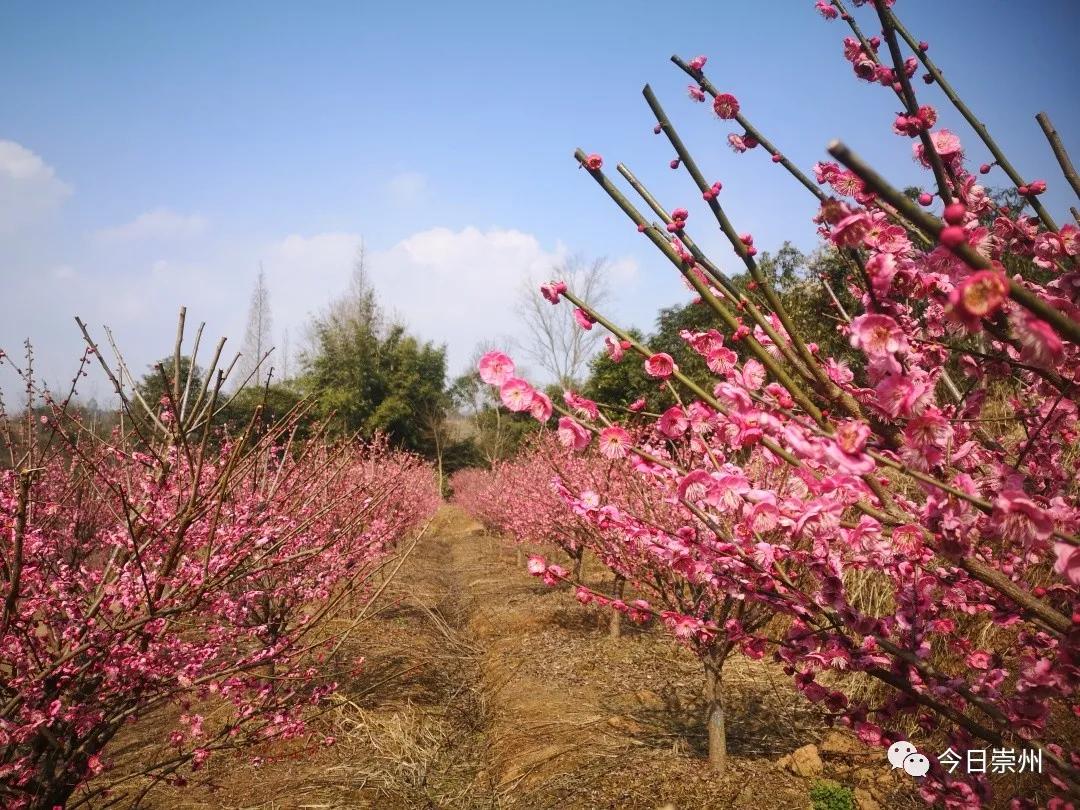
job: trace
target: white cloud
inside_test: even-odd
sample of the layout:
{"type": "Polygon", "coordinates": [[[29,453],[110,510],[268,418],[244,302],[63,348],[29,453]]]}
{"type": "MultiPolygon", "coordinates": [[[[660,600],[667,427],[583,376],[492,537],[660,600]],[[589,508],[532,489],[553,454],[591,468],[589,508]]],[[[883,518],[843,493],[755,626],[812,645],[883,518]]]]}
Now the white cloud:
{"type": "Polygon", "coordinates": [[[130,222],[117,226],[100,230],[95,233],[95,238],[99,243],[108,245],[150,240],[178,240],[189,239],[200,235],[206,230],[207,224],[205,218],[196,214],[180,214],[166,208],[160,208],[140,214],[130,222]]]}
{"type": "MultiPolygon", "coordinates": [[[[203,353],[222,335],[227,336],[226,363],[242,342],[248,300],[261,261],[267,275],[276,342],[287,328],[294,353],[303,343],[309,318],[348,288],[360,241],[359,233],[327,232],[308,235],[295,234],[270,242],[206,246],[199,256],[176,255],[163,249],[151,256],[122,255],[102,266],[92,254],[75,263],[32,264],[0,268],[9,296],[0,298],[0,346],[13,351],[27,334],[34,338],[41,368],[53,384],[69,378],[81,344],[71,316],[79,313],[101,337],[101,323],[112,327],[133,371],[138,373],[171,349],[178,306],[187,305],[189,326],[206,321],[203,353]],[[43,272],[64,283],[42,284],[43,272]]],[[[367,250],[367,270],[384,308],[421,338],[447,344],[450,374],[465,371],[475,347],[482,343],[510,346],[508,339],[522,336],[515,305],[523,284],[552,277],[554,267],[568,255],[563,244],[543,245],[535,236],[519,230],[469,227],[459,230],[435,228],[416,233],[383,250],[367,250]]],[[[634,288],[638,268],[631,258],[613,262],[613,287],[634,288]]]]}
{"type": "Polygon", "coordinates": [[[71,187],[58,178],[54,169],[43,161],[38,155],[14,141],[0,139],[0,232],[9,233],[37,222],[58,208],[72,192],[71,187]]]}
{"type": "MultiPolygon", "coordinates": [[[[384,308],[423,338],[448,345],[448,363],[451,374],[463,372],[476,345],[502,338],[523,337],[515,303],[523,286],[552,276],[553,270],[568,254],[561,243],[547,249],[531,234],[512,229],[466,227],[458,231],[440,227],[414,234],[385,250],[366,252],[366,270],[384,308]]],[[[291,235],[266,251],[265,263],[275,324],[299,324],[348,287],[361,236],[347,233],[328,233],[311,236],[291,235]]],[[[637,265],[631,258],[620,258],[611,264],[614,288],[636,279],[637,265]]]]}
{"type": "Polygon", "coordinates": [[[429,195],[429,186],[427,177],[422,173],[414,171],[407,171],[395,175],[387,183],[385,188],[391,203],[402,207],[416,204],[429,195]]]}

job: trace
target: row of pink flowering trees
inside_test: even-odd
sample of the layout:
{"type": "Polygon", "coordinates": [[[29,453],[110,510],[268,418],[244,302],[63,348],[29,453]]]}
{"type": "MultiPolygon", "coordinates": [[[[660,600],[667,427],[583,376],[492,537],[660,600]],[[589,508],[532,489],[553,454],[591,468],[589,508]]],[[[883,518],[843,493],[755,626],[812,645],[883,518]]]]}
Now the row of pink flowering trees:
{"type": "MultiPolygon", "coordinates": [[[[843,2],[819,0],[818,11],[851,27],[842,49],[857,78],[891,94],[900,110],[891,126],[929,174],[928,188],[913,199],[898,191],[839,141],[827,148],[833,159],[804,174],[747,117],[734,94],[719,91],[704,73],[705,57],[672,60],[692,79],[689,95],[738,127],[727,139],[735,152],[766,152],[814,197],[820,234],[847,270],[845,291],[828,287],[838,327],[862,356],[850,366],[808,342],[759,267],[753,237],[735,228],[722,188],[695,160],[649,86],[644,96],[675,155],[671,169],[685,169],[742,266],[748,283],[735,284],[692,240],[686,208],[668,210],[622,165],[619,169],[652,212],[644,214],[605,173],[602,157],[579,150],[574,156],[600,188],[679,272],[715,318],[716,328],[682,335],[715,376],[691,380],[667,354],[654,352],[556,280],[541,287],[549,302],[573,306],[582,329],[605,328],[612,360],[639,356],[647,374],[674,394],[678,403],[662,414],[600,406],[568,391],[556,434],[565,446],[583,453],[597,437],[600,454],[644,481],[644,500],[626,499],[618,474],[597,480],[555,473],[555,490],[571,514],[598,529],[597,554],[617,571],[624,554],[636,560],[626,573],[636,587],[667,578],[701,594],[690,611],[662,587],[657,601],[637,608],[667,616],[674,633],[697,620],[712,644],[730,644],[754,656],[769,650],[805,696],[872,745],[909,738],[923,751],[1010,750],[1029,766],[1026,773],[966,773],[931,755],[931,772],[919,782],[924,799],[951,808],[974,808],[1012,795],[1014,807],[1072,807],[1080,793],[1077,692],[1080,681],[1080,568],[1077,404],[1080,360],[1080,228],[1058,224],[1039,199],[1047,183],[1020,175],[885,0],[861,4],[880,35],[867,37],[843,2]],[[960,135],[936,127],[937,110],[917,97],[912,78],[922,70],[922,78],[956,107],[992,159],[978,169],[1013,187],[1019,204],[999,207],[968,165],[960,135]],[[713,618],[725,599],[736,600],[755,620],[713,618]]],[[[512,411],[530,410],[545,423],[554,406],[517,375],[508,356],[492,352],[481,361],[480,372],[512,411]]],[[[1080,195],[1075,172],[1045,114],[1039,118],[1066,177],[1080,195]]],[[[534,572],[553,582],[566,577],[562,568],[533,561],[534,572]]],[[[547,444],[535,451],[560,458],[547,444]]]]}
{"type": "MultiPolygon", "coordinates": [[[[213,755],[278,741],[310,739],[309,718],[335,689],[335,679],[359,663],[341,660],[342,632],[330,630],[332,619],[351,609],[399,543],[430,516],[440,501],[431,469],[415,457],[392,451],[382,442],[364,445],[298,439],[299,411],[267,425],[261,414],[231,436],[212,428],[213,416],[225,404],[224,374],[209,373],[202,385],[181,373],[179,342],[173,371],[160,368],[165,396],[139,413],[135,394],[101,361],[124,401],[120,427],[100,437],[70,403],[45,395],[21,417],[3,418],[2,446],[7,457],[0,478],[0,806],[15,808],[55,808],[149,789],[162,780],[183,785],[213,755]],[[138,727],[156,740],[146,761],[114,770],[109,744],[142,718],[156,718],[138,727]]],[[[89,340],[80,374],[100,354],[89,340]]],[[[38,393],[27,369],[19,369],[31,394],[38,393]]]]}

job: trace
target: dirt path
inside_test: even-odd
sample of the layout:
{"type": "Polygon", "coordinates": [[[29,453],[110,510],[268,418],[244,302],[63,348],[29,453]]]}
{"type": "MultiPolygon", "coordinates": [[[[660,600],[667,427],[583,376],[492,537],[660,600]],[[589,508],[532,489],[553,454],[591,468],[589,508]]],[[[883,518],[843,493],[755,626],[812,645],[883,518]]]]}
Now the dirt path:
{"type": "MultiPolygon", "coordinates": [[[[579,606],[567,589],[549,589],[526,575],[512,550],[458,510],[446,507],[379,600],[381,607],[350,642],[343,654],[366,657],[361,676],[340,686],[334,711],[320,721],[320,731],[336,737],[335,745],[297,758],[282,757],[255,772],[218,767],[220,786],[212,796],[187,792],[164,795],[144,806],[257,808],[494,808],[754,808],[760,810],[810,808],[810,788],[828,777],[858,789],[859,810],[904,807],[894,789],[902,786],[873,753],[837,733],[820,740],[820,721],[794,699],[783,676],[770,666],[734,659],[726,671],[730,768],[722,778],[709,771],[704,761],[700,665],[676,646],[659,629],[630,628],[620,640],[607,637],[607,613],[579,606]],[[805,777],[781,757],[812,743],[822,759],[807,758],[805,777]]],[[[610,587],[602,569],[586,567],[586,576],[597,589],[610,587]]]]}

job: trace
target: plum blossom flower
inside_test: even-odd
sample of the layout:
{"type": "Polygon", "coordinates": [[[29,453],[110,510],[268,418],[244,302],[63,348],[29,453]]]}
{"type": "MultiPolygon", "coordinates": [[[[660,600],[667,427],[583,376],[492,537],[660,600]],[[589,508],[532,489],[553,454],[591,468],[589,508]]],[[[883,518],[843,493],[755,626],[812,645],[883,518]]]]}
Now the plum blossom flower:
{"type": "Polygon", "coordinates": [[[1010,319],[1013,333],[1021,347],[1021,360],[1042,367],[1050,367],[1061,358],[1064,349],[1062,340],[1048,323],[1036,317],[1029,312],[1017,308],[1010,319]]]}
{"type": "Polygon", "coordinates": [[[543,583],[549,587],[552,587],[556,585],[567,577],[567,571],[559,565],[552,564],[547,566],[541,576],[543,583]]]}
{"type": "Polygon", "coordinates": [[[833,438],[825,447],[825,453],[838,467],[846,472],[857,475],[869,473],[875,466],[874,460],[864,453],[871,432],[866,424],[858,420],[848,419],[837,424],[833,438]]]}
{"type": "Polygon", "coordinates": [[[631,446],[631,439],[629,433],[620,426],[610,426],[601,430],[599,437],[599,447],[601,454],[610,459],[618,459],[625,458],[631,446]]]}
{"type": "Polygon", "coordinates": [[[638,398],[628,406],[628,410],[632,412],[639,412],[643,410],[646,406],[646,402],[644,398],[638,398]]]}
{"type": "MultiPolygon", "coordinates": [[[[941,158],[947,162],[957,162],[963,158],[962,146],[958,137],[949,130],[943,129],[930,134],[931,142],[935,150],[941,158]]],[[[926,168],[930,168],[931,164],[925,155],[923,145],[921,141],[913,145],[914,158],[926,168]]]]}
{"type": "Polygon", "coordinates": [[[984,651],[978,650],[969,654],[965,659],[967,664],[974,669],[983,670],[989,669],[993,661],[993,657],[991,653],[984,651]]]}
{"type": "Polygon", "coordinates": [[[479,375],[484,382],[490,385],[500,386],[513,376],[515,368],[513,361],[504,353],[496,351],[491,351],[482,356],[478,364],[479,375]]]}
{"type": "Polygon", "coordinates": [[[534,576],[541,576],[547,569],[547,562],[542,556],[536,555],[530,555],[527,560],[526,566],[528,573],[534,576]]]}
{"type": "Polygon", "coordinates": [[[1064,542],[1058,542],[1054,544],[1055,558],[1054,571],[1074,585],[1080,585],[1080,547],[1064,542]]]}
{"type": "Polygon", "coordinates": [[[815,8],[825,19],[829,20],[836,19],[839,13],[836,8],[831,5],[828,0],[818,0],[815,4],[815,8]]]}
{"type": "Polygon", "coordinates": [[[691,69],[698,71],[702,70],[708,60],[707,56],[699,55],[690,60],[688,64],[691,69]]]}
{"type": "Polygon", "coordinates": [[[982,270],[973,273],[954,289],[950,296],[950,313],[964,324],[969,331],[977,331],[981,325],[982,318],[990,316],[1002,306],[1008,295],[1008,282],[1004,274],[997,270],[982,270]]]}
{"type": "Polygon", "coordinates": [[[677,438],[683,435],[689,427],[689,420],[682,406],[674,405],[669,408],[662,414],[658,424],[658,428],[663,434],[669,438],[677,438]]]}
{"type": "Polygon", "coordinates": [[[754,359],[749,359],[744,363],[741,376],[744,387],[750,391],[756,391],[760,389],[764,383],[766,378],[766,372],[764,366],[758,361],[754,359]]]}
{"type": "Polygon", "coordinates": [[[587,156],[583,164],[591,171],[597,171],[603,166],[603,158],[598,154],[594,153],[587,156]]]}
{"type": "Polygon", "coordinates": [[[646,360],[644,365],[646,373],[650,376],[655,378],[664,379],[668,378],[677,370],[677,366],[674,362],[673,358],[667,353],[661,352],[652,355],[646,360]]]}
{"type": "Polygon", "coordinates": [[[529,410],[535,395],[535,391],[527,381],[516,377],[511,377],[500,386],[500,398],[504,405],[511,411],[518,412],[529,410]]]}
{"type": "Polygon", "coordinates": [[[722,93],[715,96],[713,105],[716,115],[722,119],[732,119],[738,114],[740,107],[738,100],[732,95],[728,93],[722,93]]]}
{"type": "Polygon", "coordinates": [[[1045,269],[1056,269],[1056,263],[1064,258],[1066,254],[1065,245],[1061,235],[1051,232],[1041,232],[1036,237],[1034,243],[1034,263],[1045,269]]]}
{"type": "Polygon", "coordinates": [[[995,499],[993,517],[997,530],[1004,540],[1026,544],[1035,539],[1045,540],[1051,536],[1053,529],[1053,521],[1050,515],[1022,492],[1015,490],[1005,490],[995,499]]]}
{"type": "Polygon", "coordinates": [[[612,361],[617,363],[622,360],[625,352],[620,341],[613,336],[609,335],[604,339],[605,347],[609,356],[612,361]]]}
{"type": "Polygon", "coordinates": [[[860,245],[870,226],[870,219],[866,211],[857,211],[843,219],[834,226],[830,234],[831,242],[840,247],[854,247],[860,245]]]}
{"type": "Polygon", "coordinates": [[[565,390],[563,396],[564,402],[579,416],[593,420],[599,419],[599,411],[595,402],[571,390],[565,390]]]}
{"type": "Polygon", "coordinates": [[[561,294],[565,293],[567,289],[567,284],[563,281],[551,281],[540,286],[541,293],[546,300],[553,304],[559,304],[561,294]]]}
{"type": "Polygon", "coordinates": [[[926,399],[932,394],[933,386],[928,380],[908,374],[889,373],[883,376],[875,389],[877,406],[884,412],[893,417],[908,416],[918,413],[925,407],[926,399]]]}
{"type": "Polygon", "coordinates": [[[559,440],[564,446],[569,447],[575,450],[581,450],[588,446],[590,439],[590,434],[588,430],[574,420],[568,417],[560,417],[558,424],[557,435],[559,440]]]}
{"type": "Polygon", "coordinates": [[[730,147],[737,153],[743,153],[750,149],[754,148],[758,145],[758,141],[753,136],[746,134],[730,133],[727,139],[730,147]]]}
{"type": "Polygon", "coordinates": [[[552,403],[549,397],[543,392],[534,390],[532,400],[529,406],[530,414],[539,422],[544,423],[548,421],[552,415],[553,409],[552,403]]]}
{"type": "Polygon", "coordinates": [[[891,316],[871,313],[858,316],[852,320],[850,342],[853,347],[862,349],[869,356],[885,356],[906,348],[906,338],[896,321],[891,316]]]}
{"type": "Polygon", "coordinates": [[[592,318],[581,308],[575,308],[573,311],[573,316],[575,320],[581,328],[587,331],[592,329],[594,322],[592,318]]]}

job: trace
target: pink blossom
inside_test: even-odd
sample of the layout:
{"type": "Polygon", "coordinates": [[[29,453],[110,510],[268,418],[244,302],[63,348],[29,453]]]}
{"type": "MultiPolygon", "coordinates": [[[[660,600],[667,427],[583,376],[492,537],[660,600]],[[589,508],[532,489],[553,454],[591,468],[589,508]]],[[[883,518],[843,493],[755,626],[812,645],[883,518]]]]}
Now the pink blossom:
{"type": "Polygon", "coordinates": [[[542,556],[536,555],[530,555],[527,560],[526,567],[528,572],[534,576],[540,576],[546,571],[548,566],[546,561],[542,556]]]}
{"type": "Polygon", "coordinates": [[[677,404],[667,409],[662,415],[658,423],[658,427],[663,434],[670,438],[677,438],[683,435],[689,427],[689,420],[683,408],[677,404]]]}
{"type": "Polygon", "coordinates": [[[646,373],[653,378],[665,379],[669,377],[678,370],[673,358],[667,353],[660,352],[652,355],[646,360],[644,365],[646,373]]]}
{"type": "Polygon", "coordinates": [[[478,370],[482,381],[490,385],[500,386],[513,376],[515,368],[513,361],[504,353],[496,351],[491,351],[482,356],[478,364],[478,370]]]}
{"type": "Polygon", "coordinates": [[[834,244],[841,247],[851,247],[860,245],[870,225],[870,220],[865,211],[857,211],[837,223],[831,231],[830,237],[834,244]]]}
{"type": "MultiPolygon", "coordinates": [[[[945,128],[936,132],[931,133],[930,138],[936,152],[947,162],[951,162],[961,159],[963,155],[960,139],[953,133],[945,128]]],[[[925,156],[922,142],[918,142],[913,145],[914,156],[924,167],[929,168],[930,164],[925,156]]]]}
{"type": "Polygon", "coordinates": [[[561,295],[567,291],[567,284],[563,281],[552,281],[540,286],[541,293],[546,300],[553,304],[559,303],[561,295]]]}
{"type": "Polygon", "coordinates": [[[766,372],[764,367],[760,362],[755,359],[749,359],[744,363],[742,373],[742,383],[745,388],[750,391],[756,391],[760,389],[764,383],[766,378],[766,372]]]}
{"type": "Polygon", "coordinates": [[[692,70],[699,71],[703,69],[707,61],[707,57],[703,55],[699,55],[690,60],[688,64],[692,70]]]}
{"type": "Polygon", "coordinates": [[[995,499],[993,517],[998,531],[1005,540],[1025,544],[1036,539],[1044,540],[1050,537],[1053,530],[1053,522],[1050,516],[1024,493],[1013,490],[1005,490],[995,499]]]}
{"type": "Polygon", "coordinates": [[[541,577],[545,585],[551,588],[567,578],[567,570],[557,564],[552,564],[547,566],[541,577]]]}
{"type": "Polygon", "coordinates": [[[540,391],[534,390],[532,399],[529,406],[530,414],[539,422],[544,423],[548,421],[552,415],[553,409],[552,403],[549,397],[544,393],[540,391]]]}
{"type": "Polygon", "coordinates": [[[1080,547],[1064,542],[1056,542],[1054,546],[1055,558],[1054,571],[1074,585],[1080,585],[1080,547]]]}
{"type": "Polygon", "coordinates": [[[516,377],[511,377],[500,386],[500,397],[503,404],[511,411],[518,412],[529,410],[532,404],[536,392],[527,381],[516,377]]]}
{"type": "Polygon", "coordinates": [[[592,329],[594,322],[590,315],[580,308],[575,308],[573,311],[573,316],[575,320],[581,328],[587,331],[592,329]]]}
{"type": "Polygon", "coordinates": [[[1049,324],[1026,311],[1017,309],[1010,320],[1013,333],[1021,347],[1021,358],[1026,362],[1043,367],[1051,367],[1062,358],[1064,347],[1061,339],[1049,324]]]}
{"type": "Polygon", "coordinates": [[[753,137],[747,134],[730,133],[727,139],[730,147],[737,153],[743,153],[750,149],[754,148],[758,145],[758,141],[753,137]]]}
{"type": "Polygon", "coordinates": [[[829,0],[817,0],[815,7],[820,14],[826,19],[831,20],[837,18],[839,13],[836,8],[832,6],[829,0]]]}
{"type": "Polygon", "coordinates": [[[587,156],[583,164],[591,171],[597,171],[603,166],[603,158],[598,154],[594,153],[587,156]]]}
{"type": "Polygon", "coordinates": [[[571,390],[565,390],[563,396],[564,402],[579,416],[593,420],[599,419],[599,411],[595,402],[571,390]]]}
{"type": "Polygon", "coordinates": [[[716,115],[722,119],[733,119],[738,113],[740,108],[739,103],[733,95],[725,93],[715,95],[713,106],[716,115]]]}
{"type": "Polygon", "coordinates": [[[631,439],[629,433],[624,429],[618,426],[610,426],[601,430],[599,437],[599,447],[601,454],[610,459],[618,459],[625,458],[631,446],[631,439]]]}
{"type": "Polygon", "coordinates": [[[864,314],[853,319],[851,323],[851,345],[864,351],[868,356],[879,356],[888,355],[906,348],[906,338],[896,321],[890,316],[878,314],[864,314]]]}
{"type": "Polygon", "coordinates": [[[1002,272],[995,270],[982,270],[971,274],[954,290],[950,297],[950,305],[953,313],[971,332],[980,329],[982,318],[990,316],[1002,306],[1008,295],[1008,281],[1002,272]]]}
{"type": "Polygon", "coordinates": [[[991,654],[985,651],[976,651],[969,654],[965,660],[969,667],[980,670],[985,670],[990,668],[993,658],[991,654]]]}
{"type": "Polygon", "coordinates": [[[590,434],[588,430],[572,419],[562,416],[559,420],[557,433],[559,440],[564,446],[569,447],[575,450],[581,450],[588,446],[590,439],[590,434]]]}
{"type": "Polygon", "coordinates": [[[624,353],[624,349],[620,341],[614,337],[609,335],[605,337],[605,347],[611,360],[617,363],[623,359],[624,353]]]}

